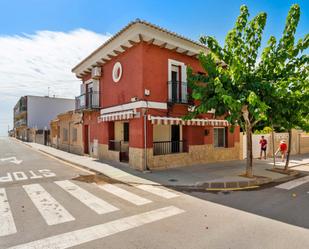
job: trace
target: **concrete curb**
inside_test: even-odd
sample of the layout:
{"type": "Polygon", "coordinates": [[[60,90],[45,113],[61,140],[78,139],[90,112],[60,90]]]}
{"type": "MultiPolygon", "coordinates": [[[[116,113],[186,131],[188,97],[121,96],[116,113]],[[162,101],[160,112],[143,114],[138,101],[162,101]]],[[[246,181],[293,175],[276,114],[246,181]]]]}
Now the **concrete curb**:
{"type": "MultiPolygon", "coordinates": [[[[273,183],[279,183],[292,180],[302,173],[296,172],[294,174],[288,175],[277,179],[267,178],[268,177],[258,179],[239,181],[210,182],[206,182],[197,184],[186,185],[168,184],[159,184],[161,183],[153,184],[145,183],[145,185],[150,185],[161,186],[174,189],[175,190],[201,191],[237,191],[242,190],[255,189],[266,184],[273,183]]],[[[45,151],[40,149],[36,149],[36,148],[17,139],[12,139],[36,151],[38,151],[49,156],[81,168],[102,176],[104,176],[116,182],[120,182],[124,184],[133,185],[137,185],[142,183],[136,182],[126,181],[115,179],[109,176],[108,176],[101,172],[93,169],[81,164],[79,164],[70,160],[65,159],[61,157],[45,151]]]]}

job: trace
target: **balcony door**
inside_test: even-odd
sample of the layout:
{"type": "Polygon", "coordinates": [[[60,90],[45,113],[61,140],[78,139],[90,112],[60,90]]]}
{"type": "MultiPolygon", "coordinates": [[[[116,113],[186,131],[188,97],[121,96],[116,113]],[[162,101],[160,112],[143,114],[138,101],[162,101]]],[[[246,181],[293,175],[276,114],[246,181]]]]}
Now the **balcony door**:
{"type": "Polygon", "coordinates": [[[187,66],[182,62],[171,59],[168,59],[168,102],[181,103],[187,103],[187,82],[186,84],[187,78],[187,66]]]}
{"type": "Polygon", "coordinates": [[[180,73],[180,67],[178,66],[174,66],[173,64],[172,69],[171,75],[172,91],[172,102],[178,102],[179,98],[179,91],[180,73]]]}
{"type": "Polygon", "coordinates": [[[92,96],[93,94],[92,95],[93,91],[93,83],[89,83],[88,85],[87,83],[87,92],[86,97],[87,95],[86,99],[86,103],[88,108],[91,108],[93,104],[92,96]]]}

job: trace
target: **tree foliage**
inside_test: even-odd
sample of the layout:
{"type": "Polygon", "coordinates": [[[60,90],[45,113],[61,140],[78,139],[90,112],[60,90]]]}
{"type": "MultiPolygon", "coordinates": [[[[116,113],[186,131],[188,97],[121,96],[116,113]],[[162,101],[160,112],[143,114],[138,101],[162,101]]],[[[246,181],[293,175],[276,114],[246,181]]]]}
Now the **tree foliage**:
{"type": "MultiPolygon", "coordinates": [[[[273,86],[271,97],[268,101],[270,108],[266,111],[269,118],[269,124],[284,128],[289,131],[290,142],[291,140],[291,128],[299,128],[309,131],[309,83],[308,64],[309,56],[303,52],[308,48],[309,42],[309,35],[307,34],[304,39],[300,39],[295,44],[295,35],[300,17],[300,7],[296,4],[291,7],[287,17],[285,27],[282,36],[277,43],[275,36],[270,37],[268,44],[263,50],[258,69],[263,81],[270,82],[273,86]]],[[[285,165],[287,170],[289,159],[289,155],[285,165]]]]}
{"type": "MultiPolygon", "coordinates": [[[[308,37],[300,41],[294,46],[294,36],[299,17],[299,7],[293,5],[287,18],[288,23],[277,46],[275,36],[270,38],[267,46],[263,51],[261,58],[258,58],[263,32],[266,22],[266,13],[260,13],[249,21],[249,12],[247,6],[241,6],[239,16],[236,21],[234,28],[227,34],[223,48],[214,37],[204,36],[200,38],[200,42],[209,48],[209,53],[200,52],[199,60],[207,75],[201,75],[193,72],[191,68],[188,69],[188,81],[192,91],[192,96],[198,103],[192,115],[204,113],[212,109],[216,109],[216,116],[224,116],[232,125],[239,124],[247,134],[247,163],[246,172],[248,176],[252,176],[252,130],[259,121],[267,122],[270,115],[280,125],[284,123],[276,113],[276,108],[281,108],[277,103],[280,99],[283,105],[287,94],[293,94],[293,98],[299,104],[299,97],[303,98],[303,88],[308,87],[308,73],[300,77],[299,74],[306,73],[308,68],[303,62],[307,60],[307,56],[298,56],[307,47],[308,37]],[[286,89],[293,89],[292,92],[286,89]],[[296,81],[300,83],[292,84],[296,81]]],[[[303,104],[308,104],[308,100],[304,100],[303,104]]],[[[296,118],[299,122],[302,118],[296,118]]],[[[288,108],[283,108],[287,112],[288,108]]]]}

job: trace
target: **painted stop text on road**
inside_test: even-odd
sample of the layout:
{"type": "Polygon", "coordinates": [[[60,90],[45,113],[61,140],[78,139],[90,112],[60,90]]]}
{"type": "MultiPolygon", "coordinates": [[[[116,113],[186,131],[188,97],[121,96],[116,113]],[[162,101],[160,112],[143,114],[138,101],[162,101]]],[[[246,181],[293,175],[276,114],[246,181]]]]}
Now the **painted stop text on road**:
{"type": "Polygon", "coordinates": [[[0,175],[0,183],[6,182],[21,181],[32,179],[38,179],[45,178],[54,177],[57,175],[48,169],[41,169],[39,170],[34,170],[22,171],[8,172],[0,175]]]}

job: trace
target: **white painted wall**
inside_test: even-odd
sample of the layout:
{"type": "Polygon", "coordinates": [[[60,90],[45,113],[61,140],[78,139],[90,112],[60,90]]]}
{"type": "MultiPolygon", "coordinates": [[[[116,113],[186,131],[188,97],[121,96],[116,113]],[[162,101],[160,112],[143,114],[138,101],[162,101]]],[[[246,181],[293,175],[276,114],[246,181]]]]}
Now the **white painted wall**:
{"type": "Polygon", "coordinates": [[[73,99],[56,98],[50,97],[31,96],[27,96],[27,123],[29,128],[43,129],[46,127],[50,130],[50,121],[55,118],[58,114],[66,112],[75,109],[75,100],[73,99]]]}
{"type": "MultiPolygon", "coordinates": [[[[252,135],[252,142],[253,154],[253,158],[258,158],[260,155],[260,146],[259,142],[261,138],[262,135],[258,134],[259,135],[256,134],[252,135]]],[[[266,139],[268,143],[267,144],[267,149],[266,153],[268,154],[268,153],[271,148],[271,139],[270,134],[263,134],[264,138],[266,139]]],[[[246,136],[244,133],[242,140],[243,138],[243,158],[246,158],[247,145],[246,142],[246,136]]]]}

